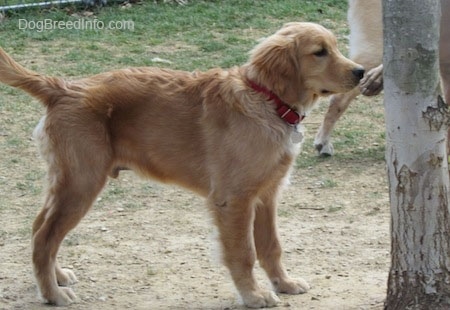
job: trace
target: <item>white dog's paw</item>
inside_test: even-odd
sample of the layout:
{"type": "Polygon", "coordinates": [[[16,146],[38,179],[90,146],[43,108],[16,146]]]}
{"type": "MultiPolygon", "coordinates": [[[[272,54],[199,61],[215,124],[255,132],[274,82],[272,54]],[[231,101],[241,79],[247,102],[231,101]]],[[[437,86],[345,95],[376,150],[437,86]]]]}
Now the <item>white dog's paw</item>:
{"type": "Polygon", "coordinates": [[[281,301],[278,297],[273,291],[265,290],[259,289],[261,290],[253,291],[242,296],[245,305],[249,308],[262,308],[275,307],[281,301]]]}
{"type": "Polygon", "coordinates": [[[296,280],[293,280],[289,278],[286,279],[278,280],[273,280],[272,283],[276,292],[295,295],[296,294],[301,294],[305,293],[310,289],[310,285],[304,280],[300,278],[296,280]]]}
{"type": "Polygon", "coordinates": [[[78,282],[76,277],[73,271],[69,269],[61,268],[57,268],[56,270],[56,274],[58,285],[63,286],[68,286],[74,284],[78,282]]]}
{"type": "Polygon", "coordinates": [[[49,296],[43,296],[43,298],[46,302],[46,303],[57,306],[66,306],[70,304],[75,302],[77,298],[75,294],[72,290],[72,289],[65,287],[59,287],[49,296]]]}
{"type": "Polygon", "coordinates": [[[332,156],[334,153],[334,148],[331,142],[321,142],[315,141],[314,144],[315,149],[317,150],[320,156],[332,156]]]}
{"type": "MultiPolygon", "coordinates": [[[[69,304],[74,302],[78,299],[77,298],[75,294],[71,288],[63,287],[60,288],[64,296],[64,302],[69,302],[66,304],[69,304]]],[[[59,305],[59,303],[56,304],[59,305]]]]}
{"type": "Polygon", "coordinates": [[[368,96],[374,96],[379,94],[383,89],[383,65],[379,65],[378,67],[372,69],[368,72],[367,73],[364,78],[360,80],[360,90],[363,95],[368,96]]]}

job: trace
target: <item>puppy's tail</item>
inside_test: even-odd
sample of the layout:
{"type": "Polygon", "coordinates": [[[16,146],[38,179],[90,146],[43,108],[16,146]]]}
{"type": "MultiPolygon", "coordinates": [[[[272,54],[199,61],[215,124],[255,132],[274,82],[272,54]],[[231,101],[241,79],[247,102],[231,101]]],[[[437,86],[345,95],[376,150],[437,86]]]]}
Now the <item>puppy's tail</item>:
{"type": "Polygon", "coordinates": [[[64,80],[58,78],[46,77],[25,68],[16,62],[0,47],[0,82],[4,83],[11,86],[19,88],[27,92],[33,96],[41,100],[42,103],[46,106],[52,105],[62,93],[66,87],[64,80]]]}

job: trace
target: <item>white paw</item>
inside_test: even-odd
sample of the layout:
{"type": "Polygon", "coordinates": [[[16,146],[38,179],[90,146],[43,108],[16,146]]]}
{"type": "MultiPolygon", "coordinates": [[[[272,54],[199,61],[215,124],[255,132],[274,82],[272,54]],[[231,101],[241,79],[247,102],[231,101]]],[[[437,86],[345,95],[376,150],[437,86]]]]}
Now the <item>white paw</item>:
{"type": "Polygon", "coordinates": [[[48,304],[59,306],[66,306],[76,301],[76,296],[72,289],[65,287],[60,287],[48,297],[44,297],[44,298],[48,304]]]}
{"type": "Polygon", "coordinates": [[[310,289],[310,285],[304,280],[300,278],[296,280],[293,280],[289,278],[282,280],[273,280],[272,283],[276,292],[295,295],[296,294],[301,294],[305,293],[310,289]]]}
{"type": "Polygon", "coordinates": [[[322,143],[318,142],[314,142],[315,149],[318,151],[320,156],[332,156],[334,153],[334,148],[331,142],[326,142],[322,143]]]}
{"type": "Polygon", "coordinates": [[[242,296],[245,305],[250,308],[260,308],[275,307],[280,301],[280,300],[277,295],[273,292],[268,290],[264,290],[260,289],[260,290],[248,293],[242,296]]]}
{"type": "Polygon", "coordinates": [[[63,286],[68,286],[74,284],[78,282],[76,277],[73,271],[69,269],[61,268],[63,269],[59,268],[56,270],[56,274],[58,285],[63,286]]]}

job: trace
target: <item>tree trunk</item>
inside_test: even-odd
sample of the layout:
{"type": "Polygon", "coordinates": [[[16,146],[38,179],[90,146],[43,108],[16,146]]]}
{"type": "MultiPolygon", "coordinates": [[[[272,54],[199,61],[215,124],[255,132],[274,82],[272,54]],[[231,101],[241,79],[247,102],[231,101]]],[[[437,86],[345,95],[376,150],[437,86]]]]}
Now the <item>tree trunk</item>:
{"type": "Polygon", "coordinates": [[[450,309],[450,216],[448,202],[449,176],[446,149],[446,136],[449,120],[447,108],[443,101],[438,101],[439,80],[438,69],[438,50],[440,7],[440,0],[383,0],[384,44],[384,73],[386,121],[386,160],[390,193],[391,217],[391,266],[389,274],[387,298],[385,305],[385,310],[402,309],[421,309],[425,310],[450,309]]]}

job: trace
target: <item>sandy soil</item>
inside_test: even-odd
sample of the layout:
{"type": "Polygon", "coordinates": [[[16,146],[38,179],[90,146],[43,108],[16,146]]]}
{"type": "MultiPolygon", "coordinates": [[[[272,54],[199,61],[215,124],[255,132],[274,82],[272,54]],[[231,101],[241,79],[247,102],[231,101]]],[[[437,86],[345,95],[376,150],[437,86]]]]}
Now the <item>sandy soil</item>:
{"type": "MultiPolygon", "coordinates": [[[[59,256],[63,266],[74,270],[79,280],[73,287],[79,301],[66,309],[242,309],[226,269],[217,260],[210,221],[202,199],[178,188],[161,185],[137,178],[130,172],[125,172],[116,180],[112,180],[86,218],[65,240],[59,256]]],[[[309,293],[296,296],[281,295],[281,308],[300,309],[381,309],[385,295],[389,258],[389,206],[383,161],[356,157],[344,160],[332,158],[318,162],[312,166],[295,169],[289,186],[281,199],[279,211],[279,227],[284,246],[284,261],[292,277],[303,277],[313,286],[309,293]]],[[[0,229],[0,309],[49,309],[38,300],[30,262],[30,226],[43,198],[42,190],[45,167],[30,140],[19,153],[14,154],[14,148],[2,153],[0,177],[1,204],[0,229]]],[[[265,275],[257,268],[258,278],[262,285],[269,285],[265,275]]],[[[12,131],[0,133],[0,139],[16,134],[12,131]]],[[[317,127],[320,115],[310,123],[317,127]]],[[[33,124],[38,120],[36,114],[29,122],[33,124]]],[[[309,136],[313,135],[315,128],[309,128],[309,136]]]]}

